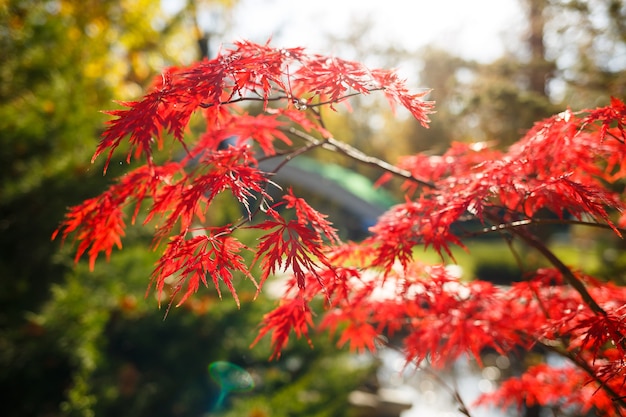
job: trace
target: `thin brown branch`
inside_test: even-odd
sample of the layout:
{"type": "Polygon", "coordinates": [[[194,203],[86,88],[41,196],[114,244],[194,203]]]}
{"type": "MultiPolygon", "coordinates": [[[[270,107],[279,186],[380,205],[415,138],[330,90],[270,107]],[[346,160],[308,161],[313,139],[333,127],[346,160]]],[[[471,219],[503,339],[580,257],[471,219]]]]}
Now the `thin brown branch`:
{"type": "Polygon", "coordinates": [[[324,140],[320,140],[295,128],[289,128],[288,132],[310,143],[320,144],[326,149],[337,151],[352,159],[364,164],[374,166],[382,170],[404,179],[416,182],[421,185],[433,189],[437,188],[435,184],[415,177],[407,170],[402,169],[378,158],[370,156],[366,154],[354,147],[336,139],[331,137],[324,140]]]}
{"type": "MultiPolygon", "coordinates": [[[[332,100],[317,102],[312,102],[300,103],[299,99],[288,94],[271,97],[264,97],[258,94],[258,97],[242,96],[217,103],[200,103],[198,107],[207,108],[217,105],[226,105],[246,101],[252,101],[269,102],[285,100],[292,100],[297,105],[306,106],[307,108],[318,107],[325,105],[339,103],[349,98],[364,94],[361,92],[354,92],[342,96],[332,100]]],[[[384,88],[374,88],[367,91],[370,92],[384,90],[384,88]]]]}
{"type": "MultiPolygon", "coordinates": [[[[439,374],[428,367],[422,366],[416,366],[416,369],[427,374],[445,391],[457,402],[459,412],[467,417],[472,417],[468,407],[460,394],[459,390],[456,386],[457,384],[453,387],[448,384],[439,374]]],[[[385,338],[379,338],[378,342],[384,346],[403,355],[404,353],[400,347],[393,344],[385,338]]]]}
{"type": "Polygon", "coordinates": [[[559,219],[525,219],[506,223],[502,223],[487,227],[479,231],[465,234],[466,237],[470,237],[477,236],[489,233],[517,228],[532,225],[552,224],[557,225],[579,225],[600,228],[613,231],[617,229],[621,233],[626,234],[626,229],[620,228],[603,223],[580,221],[581,220],[559,219]]]}
{"type": "Polygon", "coordinates": [[[279,163],[275,169],[270,172],[270,174],[274,174],[278,172],[282,167],[290,161],[298,156],[311,150],[317,147],[323,147],[327,141],[316,140],[315,142],[308,142],[306,145],[289,152],[285,154],[283,160],[279,163]]]}
{"type": "MultiPolygon", "coordinates": [[[[357,92],[350,93],[335,99],[326,101],[314,102],[306,103],[307,107],[317,107],[329,104],[339,103],[344,100],[356,96],[365,94],[357,91],[357,92]]],[[[368,93],[385,90],[385,87],[374,88],[368,89],[368,93]]]]}
{"type": "MultiPolygon", "coordinates": [[[[590,366],[587,362],[581,359],[572,352],[565,349],[560,349],[552,345],[539,342],[543,347],[568,359],[590,376],[593,380],[597,382],[602,389],[608,394],[612,401],[619,405],[621,408],[626,409],[626,398],[622,396],[611,388],[606,381],[602,380],[590,366]]],[[[617,410],[619,414],[622,415],[618,408],[617,410]]]]}
{"type": "Polygon", "coordinates": [[[606,312],[595,300],[587,290],[583,282],[573,273],[571,269],[564,264],[545,244],[523,229],[512,229],[513,233],[518,236],[532,247],[541,253],[562,275],[569,285],[571,285],[580,295],[582,299],[593,312],[603,316],[607,316],[606,312]]]}
{"type": "MultiPolygon", "coordinates": [[[[513,234],[521,239],[544,256],[562,275],[566,282],[577,291],[587,306],[595,313],[603,316],[607,316],[606,312],[595,300],[587,290],[584,284],[573,272],[569,267],[562,262],[560,258],[555,255],[547,246],[524,228],[518,227],[530,225],[533,219],[521,220],[517,227],[512,227],[508,229],[513,234]]],[[[486,213],[485,216],[491,221],[496,224],[496,230],[499,230],[500,224],[497,216],[486,213]]],[[[512,224],[518,222],[510,222],[512,224]]]]}
{"type": "Polygon", "coordinates": [[[240,96],[240,97],[233,99],[228,100],[217,103],[200,103],[198,107],[205,108],[209,108],[216,105],[226,105],[246,101],[252,101],[267,102],[284,100],[289,98],[288,96],[284,96],[266,97],[268,98],[260,97],[246,97],[240,96]]]}
{"type": "Polygon", "coordinates": [[[607,135],[610,136],[619,142],[623,144],[626,142],[623,139],[619,138],[611,132],[610,131],[606,131],[607,135]]]}

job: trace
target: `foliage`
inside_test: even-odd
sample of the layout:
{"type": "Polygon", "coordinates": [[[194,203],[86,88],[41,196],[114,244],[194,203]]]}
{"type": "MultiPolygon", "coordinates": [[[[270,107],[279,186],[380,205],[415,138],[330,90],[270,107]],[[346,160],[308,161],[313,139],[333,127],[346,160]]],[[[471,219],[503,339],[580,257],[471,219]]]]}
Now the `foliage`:
{"type": "Polygon", "coordinates": [[[437,101],[437,116],[428,130],[421,129],[416,123],[408,123],[412,140],[403,146],[410,147],[408,153],[433,149],[441,153],[454,141],[496,141],[501,148],[512,144],[537,121],[547,117],[567,107],[584,108],[608,104],[611,96],[625,97],[624,60],[619,59],[626,49],[626,27],[623,23],[626,10],[624,1],[605,1],[519,0],[521,15],[519,32],[507,30],[504,34],[506,53],[490,63],[460,58],[443,49],[430,45],[419,51],[420,70],[419,77],[421,83],[433,89],[429,99],[437,101]]]}
{"type": "MultiPolygon", "coordinates": [[[[303,392],[310,389],[311,364],[319,359],[309,354],[307,342],[291,345],[284,358],[301,357],[302,367],[295,373],[276,363],[267,364],[268,345],[249,353],[254,334],[239,338],[238,329],[257,325],[258,316],[272,307],[267,300],[244,304],[240,312],[233,303],[216,303],[212,297],[193,298],[163,322],[163,312],[150,307],[153,298],[144,301],[145,273],[159,259],[147,247],[150,240],[140,228],[125,229],[125,252],[112,254],[111,262],[92,273],[85,262],[73,267],[70,250],[51,243],[50,236],[68,206],[98,194],[110,184],[110,177],[126,169],[116,154],[107,177],[101,176],[102,163],[90,167],[89,157],[106,117],[98,111],[110,104],[112,97],[125,98],[138,95],[161,66],[197,59],[197,46],[188,25],[192,1],[174,15],[162,15],[158,0],[135,0],[119,2],[72,0],[48,1],[11,0],[0,2],[0,135],[3,144],[0,154],[0,299],[3,306],[0,316],[0,384],[5,397],[12,399],[3,403],[2,416],[84,416],[103,415],[198,416],[206,413],[217,390],[208,380],[207,363],[222,358],[244,364],[269,382],[262,394],[269,399],[286,385],[303,392]],[[192,335],[181,344],[181,335],[192,335]]],[[[332,402],[345,409],[348,392],[360,382],[364,370],[348,370],[333,386],[336,398],[325,392],[320,397],[321,404],[332,402]]],[[[241,212],[220,196],[213,204],[212,220],[235,219],[241,212]]],[[[334,364],[332,345],[326,340],[316,340],[316,354],[334,364]]],[[[236,287],[242,300],[251,298],[241,286],[236,287]]]]}
{"type": "Polygon", "coordinates": [[[574,112],[569,109],[536,123],[518,142],[501,152],[484,143],[454,143],[441,157],[418,154],[403,158],[395,166],[367,155],[333,137],[324,125],[322,108],[346,104],[351,96],[381,92],[393,106],[402,106],[426,127],[433,105],[420,93],[411,93],[393,71],[366,68],[355,62],[309,53],[300,48],[284,49],[242,41],[216,58],[163,72],[142,100],[123,103],[126,109],[114,111],[93,158],[105,153],[109,164],[112,153],[126,141],[127,161],[144,161],[99,195],[71,208],[55,235],[78,240],[78,257],[86,253],[92,267],[100,252],[109,256],[115,246],[121,247],[128,217],[133,224],[141,210],[148,210],[145,222],[155,228],[153,244],[162,254],[152,277],[159,301],[169,294],[169,303],[182,304],[211,281],[219,295],[224,285],[235,298],[241,280],[250,280],[260,293],[268,276],[285,273],[291,276],[279,305],[265,316],[257,342],[270,335],[274,358],[279,358],[292,332],[307,339],[314,327],[337,333],[339,343],[357,351],[374,350],[383,336],[399,339],[407,361],[443,366],[466,354],[480,360],[482,351],[493,350],[505,356],[539,347],[566,357],[568,366],[559,369],[543,364],[529,369],[480,401],[508,405],[536,404],[584,412],[592,407],[605,415],[619,415],[625,410],[624,365],[626,321],[626,290],[566,266],[533,232],[533,227],[556,223],[581,224],[611,230],[620,237],[626,220],[624,198],[619,189],[625,175],[626,104],[615,98],[605,107],[574,112]],[[360,243],[340,242],[330,222],[304,200],[285,189],[283,200],[271,200],[272,173],[259,170],[258,161],[280,157],[284,163],[315,148],[326,148],[383,170],[382,182],[395,175],[404,179],[405,202],[388,210],[371,229],[372,235],[360,243]],[[433,247],[445,260],[454,245],[465,248],[464,240],[479,233],[501,234],[505,240],[520,240],[538,252],[551,266],[528,272],[524,281],[502,288],[481,280],[463,282],[443,265],[426,265],[415,258],[415,247],[433,247]],[[227,193],[240,203],[245,216],[227,224],[207,224],[206,218],[217,195],[227,193]],[[167,134],[184,155],[157,162],[153,151],[164,146],[167,134]],[[200,112],[206,121],[206,131],[197,138],[185,132],[193,112],[200,112]],[[236,232],[247,228],[262,232],[255,247],[238,241],[236,232]],[[238,105],[245,101],[261,101],[265,112],[253,117],[238,105]],[[463,228],[469,220],[479,221],[480,231],[463,228]],[[261,279],[253,279],[252,267],[261,267],[261,279]],[[243,252],[253,252],[253,260],[246,264],[243,252]],[[225,140],[235,137],[231,145],[224,146],[225,140]]]}
{"type": "MultiPolygon", "coordinates": [[[[110,363],[112,355],[106,349],[106,327],[113,315],[118,321],[130,321],[140,314],[153,317],[160,325],[163,313],[142,307],[141,296],[145,288],[144,273],[156,260],[139,233],[127,231],[126,252],[94,275],[85,267],[73,268],[69,251],[50,243],[50,237],[67,207],[103,191],[110,179],[101,175],[102,165],[90,166],[89,157],[106,117],[98,111],[109,104],[113,97],[128,97],[140,93],[155,73],[155,68],[196,57],[196,44],[186,35],[185,9],[170,19],[160,13],[159,0],[139,0],[112,2],[73,0],[49,1],[11,0],[0,2],[0,133],[3,145],[0,154],[0,299],[3,307],[0,313],[0,385],[7,400],[1,414],[8,416],[72,415],[88,416],[114,402],[108,395],[117,388],[117,368],[110,363]],[[124,278],[111,281],[111,276],[124,278]]],[[[123,167],[116,159],[110,174],[118,174],[123,167]]],[[[197,313],[188,310],[188,329],[197,313]]],[[[198,345],[193,357],[205,354],[198,345]]],[[[155,326],[140,335],[156,331],[155,326]]]]}
{"type": "Polygon", "coordinates": [[[101,336],[105,341],[101,350],[108,360],[101,362],[86,381],[90,388],[87,392],[96,400],[91,407],[95,415],[148,416],[187,416],[216,415],[215,403],[220,388],[209,377],[207,366],[217,358],[236,363],[251,371],[257,384],[253,392],[227,396],[225,411],[236,409],[240,415],[253,415],[260,403],[273,404],[275,412],[287,412],[294,402],[280,403],[281,393],[291,390],[291,399],[295,393],[312,392],[318,397],[312,404],[301,403],[300,407],[310,410],[314,405],[320,407],[332,401],[345,409],[347,393],[357,386],[369,369],[343,367],[343,377],[334,378],[333,392],[325,390],[318,377],[315,381],[316,370],[323,364],[336,368],[338,362],[333,356],[332,345],[318,338],[319,348],[310,353],[307,343],[294,343],[285,353],[286,360],[279,363],[268,363],[266,359],[269,351],[269,345],[259,346],[258,350],[250,351],[248,347],[253,335],[242,334],[241,329],[254,327],[259,315],[271,305],[265,300],[255,303],[244,303],[239,310],[234,303],[221,303],[214,295],[189,299],[182,308],[171,312],[164,322],[162,312],[147,309],[138,302],[137,307],[129,309],[120,304],[113,312],[101,336]]]}

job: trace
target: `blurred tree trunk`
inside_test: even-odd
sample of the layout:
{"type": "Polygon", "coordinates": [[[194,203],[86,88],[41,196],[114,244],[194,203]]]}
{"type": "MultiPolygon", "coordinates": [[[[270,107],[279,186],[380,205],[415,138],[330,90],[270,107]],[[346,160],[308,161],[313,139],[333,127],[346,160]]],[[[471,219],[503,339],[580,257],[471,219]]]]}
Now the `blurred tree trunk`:
{"type": "Polygon", "coordinates": [[[546,49],[544,41],[545,25],[544,10],[547,4],[547,0],[522,0],[525,4],[527,10],[529,31],[527,39],[527,45],[529,50],[530,56],[528,72],[529,72],[529,90],[541,95],[546,95],[547,91],[547,81],[550,74],[546,69],[550,67],[546,60],[546,49]]]}

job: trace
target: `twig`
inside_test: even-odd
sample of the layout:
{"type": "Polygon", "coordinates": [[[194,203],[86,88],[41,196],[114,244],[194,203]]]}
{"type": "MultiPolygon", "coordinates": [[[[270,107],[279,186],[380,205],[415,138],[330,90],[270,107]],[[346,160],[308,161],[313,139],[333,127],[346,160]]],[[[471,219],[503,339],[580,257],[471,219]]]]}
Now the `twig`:
{"type": "MultiPolygon", "coordinates": [[[[349,98],[364,94],[361,92],[355,92],[344,95],[328,101],[312,102],[300,103],[298,98],[291,96],[293,95],[287,94],[270,97],[264,97],[259,93],[255,91],[258,97],[244,96],[240,96],[237,98],[231,99],[217,103],[200,103],[198,107],[207,108],[217,105],[224,105],[236,103],[244,101],[255,101],[268,102],[286,100],[291,100],[295,103],[299,103],[307,108],[318,107],[329,104],[337,104],[349,98]]],[[[384,90],[384,88],[373,88],[368,90],[368,93],[384,90]]]]}
{"type": "Polygon", "coordinates": [[[492,232],[516,228],[533,224],[544,224],[567,225],[579,225],[599,228],[613,230],[617,229],[620,232],[626,234],[626,229],[620,228],[603,223],[581,221],[577,220],[561,219],[524,219],[507,223],[502,223],[489,227],[483,228],[480,232],[468,233],[468,236],[475,236],[492,232]]]}
{"type": "MultiPolygon", "coordinates": [[[[461,396],[457,387],[452,387],[436,373],[432,369],[425,367],[420,366],[416,366],[416,369],[423,372],[428,374],[432,378],[434,379],[436,383],[440,385],[443,389],[449,393],[458,404],[458,411],[467,417],[472,417],[468,407],[461,396]]],[[[401,354],[405,354],[398,346],[394,345],[385,339],[381,338],[379,341],[386,347],[395,351],[401,354]]]]}
{"type": "Polygon", "coordinates": [[[378,158],[370,156],[366,154],[354,147],[332,137],[322,140],[318,139],[293,127],[288,129],[288,132],[310,143],[318,144],[327,149],[338,151],[350,158],[365,164],[374,166],[399,177],[416,182],[421,185],[432,189],[436,188],[435,184],[415,177],[407,170],[402,169],[378,158]]]}
{"type": "Polygon", "coordinates": [[[451,395],[458,404],[458,411],[462,414],[468,417],[471,417],[471,415],[468,408],[460,394],[458,389],[455,384],[454,388],[449,386],[440,376],[429,368],[419,367],[418,369],[424,372],[428,373],[431,378],[435,379],[438,384],[451,395]]]}
{"type": "Polygon", "coordinates": [[[594,313],[607,317],[606,311],[599,305],[587,290],[582,281],[573,273],[571,269],[564,264],[545,244],[532,235],[521,229],[512,229],[514,233],[527,243],[538,251],[561,273],[564,278],[580,295],[582,299],[594,313]]]}
{"type": "Polygon", "coordinates": [[[277,101],[284,100],[290,98],[287,96],[263,97],[248,97],[240,96],[240,97],[233,99],[228,100],[217,103],[199,103],[198,106],[202,108],[208,108],[212,107],[216,105],[224,105],[236,103],[244,101],[257,101],[264,102],[277,101]]]}
{"type": "MultiPolygon", "coordinates": [[[[604,391],[608,394],[610,399],[626,410],[626,397],[621,396],[609,386],[606,382],[602,380],[584,360],[580,359],[571,352],[567,350],[557,348],[557,347],[539,342],[542,346],[548,350],[558,354],[570,360],[588,374],[591,378],[597,382],[604,391]]],[[[620,416],[622,415],[619,409],[616,409],[620,416]]]]}

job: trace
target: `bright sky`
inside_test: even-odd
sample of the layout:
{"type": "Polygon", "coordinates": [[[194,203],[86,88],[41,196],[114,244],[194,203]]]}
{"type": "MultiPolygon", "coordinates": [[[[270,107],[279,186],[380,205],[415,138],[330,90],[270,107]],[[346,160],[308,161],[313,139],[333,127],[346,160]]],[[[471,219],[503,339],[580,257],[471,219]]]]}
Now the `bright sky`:
{"type": "Polygon", "coordinates": [[[519,32],[520,9],[518,0],[313,0],[305,1],[283,0],[241,0],[233,12],[232,21],[234,27],[224,35],[228,38],[243,38],[263,43],[271,36],[273,45],[284,47],[301,46],[316,52],[333,53],[327,41],[326,33],[337,35],[349,33],[351,24],[356,20],[370,19],[372,25],[366,41],[401,45],[408,49],[413,50],[428,43],[437,42],[451,51],[462,56],[485,60],[496,58],[504,51],[503,42],[516,40],[519,32]]]}
{"type": "MultiPolygon", "coordinates": [[[[458,56],[487,62],[499,57],[507,50],[515,46],[519,40],[523,21],[519,0],[248,0],[239,0],[235,8],[222,13],[219,19],[215,19],[217,7],[211,6],[209,1],[198,1],[201,26],[212,31],[211,54],[223,43],[229,47],[234,40],[243,39],[263,43],[271,38],[271,45],[278,47],[304,46],[309,52],[337,55],[347,59],[356,59],[370,66],[382,66],[389,65],[371,61],[362,53],[372,47],[396,46],[412,52],[428,44],[435,44],[458,56]],[[357,47],[362,55],[356,57],[330,43],[329,37],[342,38],[354,33],[355,22],[370,22],[371,26],[357,47]]],[[[414,78],[416,61],[393,64],[400,75],[408,79],[414,78]]],[[[165,10],[175,11],[185,0],[161,0],[165,10]]]]}

